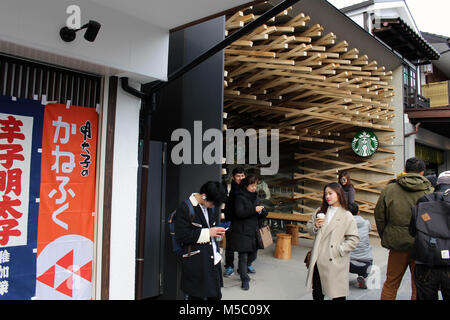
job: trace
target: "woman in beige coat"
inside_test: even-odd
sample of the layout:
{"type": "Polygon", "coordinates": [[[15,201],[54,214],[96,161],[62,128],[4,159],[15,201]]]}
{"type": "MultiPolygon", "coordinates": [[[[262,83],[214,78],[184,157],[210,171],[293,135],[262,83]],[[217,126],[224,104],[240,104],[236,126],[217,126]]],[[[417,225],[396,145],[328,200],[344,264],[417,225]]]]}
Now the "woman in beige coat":
{"type": "Polygon", "coordinates": [[[320,208],[312,215],[312,219],[307,223],[307,227],[310,234],[315,236],[313,247],[311,254],[306,284],[308,290],[313,290],[313,300],[323,300],[325,296],[334,299],[344,299],[349,293],[349,269],[350,251],[356,248],[359,242],[359,238],[356,224],[352,214],[348,210],[347,205],[342,187],[337,183],[330,183],[325,186],[322,204],[320,208]],[[317,218],[318,213],[325,213],[325,218],[317,218]]]}

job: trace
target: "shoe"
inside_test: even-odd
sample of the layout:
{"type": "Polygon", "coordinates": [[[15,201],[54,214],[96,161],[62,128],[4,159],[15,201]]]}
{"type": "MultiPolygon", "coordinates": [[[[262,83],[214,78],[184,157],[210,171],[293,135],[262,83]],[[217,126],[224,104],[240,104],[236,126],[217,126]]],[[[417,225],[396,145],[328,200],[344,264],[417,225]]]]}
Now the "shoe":
{"type": "Polygon", "coordinates": [[[362,289],[367,289],[366,280],[364,277],[360,276],[357,277],[358,287],[362,289]]]}
{"type": "Polygon", "coordinates": [[[227,267],[225,268],[224,277],[229,277],[234,274],[234,269],[231,267],[227,267]]]}
{"type": "Polygon", "coordinates": [[[241,288],[244,290],[249,290],[249,282],[247,281],[243,281],[245,282],[242,282],[241,288]]]}
{"type": "Polygon", "coordinates": [[[256,271],[253,266],[249,265],[251,266],[248,266],[248,272],[253,274],[257,272],[256,271]]]}

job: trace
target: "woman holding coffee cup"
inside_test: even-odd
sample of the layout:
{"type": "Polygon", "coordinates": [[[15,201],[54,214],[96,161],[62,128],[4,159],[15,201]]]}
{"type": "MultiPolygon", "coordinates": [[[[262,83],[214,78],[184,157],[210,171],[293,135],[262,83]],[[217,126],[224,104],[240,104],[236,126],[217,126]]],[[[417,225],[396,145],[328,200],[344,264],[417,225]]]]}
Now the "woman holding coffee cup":
{"type": "Polygon", "coordinates": [[[321,207],[317,209],[307,224],[308,232],[315,237],[310,259],[306,283],[307,289],[312,290],[313,300],[324,300],[324,295],[334,300],[344,300],[349,293],[349,268],[350,252],[359,244],[359,238],[356,224],[352,214],[348,209],[343,189],[339,183],[334,182],[327,184],[324,188],[323,197],[321,207]]]}

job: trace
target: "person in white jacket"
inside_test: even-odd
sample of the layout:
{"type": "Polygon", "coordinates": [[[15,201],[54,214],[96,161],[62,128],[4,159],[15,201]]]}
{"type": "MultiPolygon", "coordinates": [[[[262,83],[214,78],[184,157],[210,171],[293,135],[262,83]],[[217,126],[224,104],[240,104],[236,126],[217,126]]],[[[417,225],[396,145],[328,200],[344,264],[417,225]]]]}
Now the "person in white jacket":
{"type": "Polygon", "coordinates": [[[373,263],[372,250],[369,240],[369,232],[372,230],[370,221],[363,218],[359,215],[359,209],[358,204],[354,203],[349,205],[349,211],[353,214],[357,227],[360,240],[359,244],[354,250],[350,252],[350,273],[358,274],[357,280],[359,288],[363,289],[367,289],[366,281],[370,271],[369,270],[373,263]]]}

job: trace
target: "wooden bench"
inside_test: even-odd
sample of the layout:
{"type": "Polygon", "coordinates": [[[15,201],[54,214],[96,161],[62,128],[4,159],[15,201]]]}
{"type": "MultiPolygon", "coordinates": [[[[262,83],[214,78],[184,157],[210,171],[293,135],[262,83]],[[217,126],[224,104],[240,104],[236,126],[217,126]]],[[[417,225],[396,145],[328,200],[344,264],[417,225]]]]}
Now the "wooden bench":
{"type": "Polygon", "coordinates": [[[297,214],[283,213],[273,212],[269,212],[267,218],[270,219],[278,220],[291,221],[304,222],[308,222],[311,218],[312,214],[297,214]]]}
{"type": "MultiPolygon", "coordinates": [[[[288,221],[304,222],[308,222],[311,218],[312,214],[291,214],[287,213],[269,212],[267,218],[270,219],[288,221]]],[[[302,238],[314,239],[314,236],[312,236],[307,233],[299,233],[299,237],[302,238]]],[[[303,230],[305,230],[306,226],[299,224],[300,225],[296,225],[303,230]]]]}
{"type": "MultiPolygon", "coordinates": [[[[308,222],[311,218],[312,214],[295,214],[285,213],[273,212],[269,212],[267,218],[268,219],[280,220],[287,221],[308,222]]],[[[372,224],[372,231],[368,233],[370,236],[379,237],[378,233],[376,229],[376,224],[372,224]]],[[[300,233],[300,237],[302,237],[310,239],[314,239],[314,236],[309,236],[311,235],[307,234],[300,233]]],[[[305,230],[305,226],[301,225],[297,225],[304,230],[305,230]]]]}

